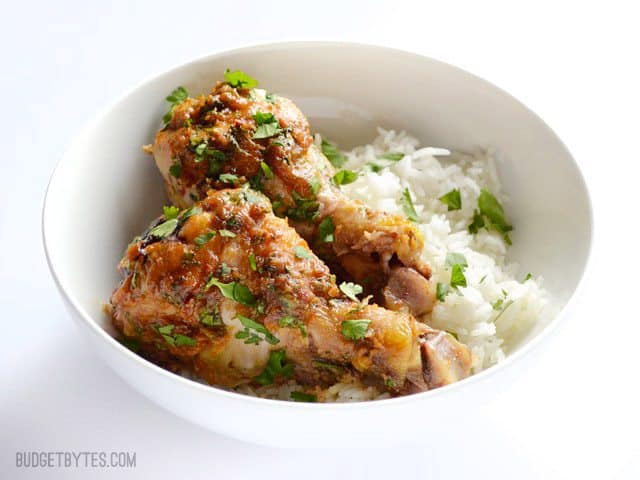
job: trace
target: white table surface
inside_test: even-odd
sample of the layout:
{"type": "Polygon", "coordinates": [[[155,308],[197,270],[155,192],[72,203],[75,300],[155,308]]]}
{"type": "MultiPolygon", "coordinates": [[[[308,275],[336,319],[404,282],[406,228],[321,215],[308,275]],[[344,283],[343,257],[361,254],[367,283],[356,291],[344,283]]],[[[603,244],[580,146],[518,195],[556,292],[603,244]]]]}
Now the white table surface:
{"type": "Polygon", "coordinates": [[[0,75],[2,159],[0,199],[0,290],[2,351],[0,375],[0,478],[263,478],[471,478],[574,478],[623,479],[640,478],[638,339],[640,320],[638,312],[638,216],[640,114],[637,16],[629,3],[606,2],[601,8],[536,1],[529,4],[482,2],[320,2],[312,7],[304,2],[114,2],[109,4],[69,0],[57,2],[5,2],[0,33],[0,75]],[[511,387],[464,424],[452,425],[452,432],[435,447],[413,447],[381,451],[288,451],[258,447],[221,437],[172,416],[129,388],[87,348],[64,309],[45,265],[40,229],[40,210],[47,179],[65,147],[94,112],[146,77],[197,56],[250,43],[290,39],[333,39],[371,42],[409,49],[458,65],[504,88],[539,113],[566,142],[584,171],[594,202],[596,234],[590,269],[579,303],[540,362],[511,387]],[[136,469],[16,469],[16,452],[27,450],[135,450],[136,469]]]}

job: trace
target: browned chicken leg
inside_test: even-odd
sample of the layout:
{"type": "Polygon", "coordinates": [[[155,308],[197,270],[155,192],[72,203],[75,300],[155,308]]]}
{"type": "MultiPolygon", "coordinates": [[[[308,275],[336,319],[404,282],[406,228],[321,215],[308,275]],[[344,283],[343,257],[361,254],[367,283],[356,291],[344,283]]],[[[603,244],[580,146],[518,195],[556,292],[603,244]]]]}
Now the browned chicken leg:
{"type": "Polygon", "coordinates": [[[220,81],[209,95],[185,99],[174,107],[167,126],[158,132],[152,150],[157,164],[165,179],[169,196],[174,204],[184,207],[205,196],[208,190],[240,185],[247,182],[268,196],[277,215],[286,217],[311,246],[340,276],[363,285],[366,293],[375,295],[375,300],[390,308],[409,311],[416,316],[430,312],[434,302],[434,290],[428,280],[431,273],[428,266],[421,258],[423,239],[416,227],[403,217],[372,210],[359,201],[346,197],[332,181],[336,169],[313,142],[308,121],[293,102],[283,97],[266,94],[264,90],[243,88],[220,81]],[[398,282],[388,282],[393,271],[412,284],[397,290],[398,282]]]}
{"type": "Polygon", "coordinates": [[[327,386],[347,376],[398,394],[421,391],[453,382],[469,375],[470,351],[448,334],[434,330],[414,319],[409,313],[390,311],[357,299],[352,284],[337,285],[327,266],[311,252],[308,245],[285,220],[275,216],[266,197],[248,188],[215,191],[187,211],[165,206],[165,214],[129,246],[120,266],[124,279],[110,299],[114,326],[128,340],[137,342],[144,356],[170,369],[190,371],[211,384],[233,387],[247,383],[262,385],[282,381],[291,376],[304,385],[327,386]]]}

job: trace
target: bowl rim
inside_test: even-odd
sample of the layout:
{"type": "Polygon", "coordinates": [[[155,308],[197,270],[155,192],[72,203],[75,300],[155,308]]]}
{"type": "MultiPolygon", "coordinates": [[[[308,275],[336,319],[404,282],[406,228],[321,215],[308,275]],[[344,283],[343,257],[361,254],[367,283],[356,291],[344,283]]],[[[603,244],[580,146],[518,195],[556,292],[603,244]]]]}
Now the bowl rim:
{"type": "Polygon", "coordinates": [[[53,170],[47,185],[43,201],[41,220],[42,238],[46,260],[53,279],[61,295],[73,308],[95,336],[105,342],[115,354],[125,355],[131,361],[169,382],[176,381],[180,385],[206,395],[224,397],[229,400],[245,402],[249,406],[261,406],[311,411],[344,410],[381,408],[392,405],[397,407],[409,402],[426,401],[431,397],[450,395],[493,378],[515,363],[519,363],[541,344],[557,326],[582,292],[586,274],[590,266],[593,247],[594,229],[594,217],[591,197],[587,183],[578,163],[565,144],[543,119],[519,100],[504,90],[485,79],[452,64],[412,51],[366,42],[313,40],[296,40],[261,43],[253,43],[230,49],[199,56],[148,76],[96,112],[72,138],[53,170]],[[248,52],[255,50],[312,48],[316,47],[343,47],[384,51],[391,54],[404,56],[419,61],[429,61],[467,76],[495,91],[518,105],[537,120],[541,125],[557,142],[573,165],[580,184],[585,193],[588,225],[588,240],[586,254],[577,284],[566,302],[534,337],[500,362],[480,372],[452,384],[423,392],[402,396],[377,400],[352,402],[309,403],[256,397],[201,383],[161,368],[128,349],[105,331],[82,306],[61,279],[51,253],[47,233],[51,215],[48,201],[60,167],[78,142],[84,137],[114,109],[147,86],[152,81],[181,69],[222,56],[248,52]]]}

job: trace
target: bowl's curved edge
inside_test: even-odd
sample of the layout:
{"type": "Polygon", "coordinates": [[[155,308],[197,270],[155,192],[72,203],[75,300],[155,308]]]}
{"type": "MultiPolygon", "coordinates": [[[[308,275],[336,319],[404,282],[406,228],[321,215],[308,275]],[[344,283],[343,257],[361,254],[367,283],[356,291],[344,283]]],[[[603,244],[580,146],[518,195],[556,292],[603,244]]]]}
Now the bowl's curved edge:
{"type": "Polygon", "coordinates": [[[115,351],[125,356],[140,367],[149,368],[156,374],[169,381],[176,381],[183,386],[210,395],[221,395],[234,400],[244,402],[249,406],[269,404],[274,407],[309,411],[314,410],[318,411],[376,408],[391,404],[398,406],[404,403],[445,395],[468,388],[495,376],[514,363],[518,363],[539,347],[542,342],[556,327],[580,296],[589,266],[593,246],[594,222],[592,203],[587,184],[577,163],[564,143],[540,116],[507,92],[484,79],[455,66],[417,53],[369,43],[322,41],[295,41],[248,45],[195,58],[163,72],[151,75],[95,114],[73,139],[53,170],[44,195],[41,223],[43,244],[46,260],[57,288],[67,303],[72,306],[87,325],[92,333],[104,341],[115,351]],[[56,174],[67,155],[82,138],[112,109],[159,76],[167,74],[199,62],[205,62],[214,57],[255,49],[312,47],[321,45],[332,46],[351,46],[386,50],[401,55],[407,55],[422,60],[426,59],[474,78],[508,97],[536,118],[558,142],[566,152],[579,176],[587,203],[589,223],[589,235],[586,256],[580,279],[567,302],[535,337],[500,363],[456,383],[430,391],[412,395],[367,402],[312,404],[257,398],[208,386],[167,371],[137,355],[122,345],[96,323],[70,293],[59,276],[47,242],[49,199],[55,186],[56,174]]]}

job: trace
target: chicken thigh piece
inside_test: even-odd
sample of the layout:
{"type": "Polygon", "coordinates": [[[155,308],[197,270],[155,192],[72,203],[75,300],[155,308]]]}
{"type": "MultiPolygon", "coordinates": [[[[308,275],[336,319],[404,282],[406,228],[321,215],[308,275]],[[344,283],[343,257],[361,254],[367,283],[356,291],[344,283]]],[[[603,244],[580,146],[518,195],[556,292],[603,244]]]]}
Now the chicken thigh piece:
{"type": "Polygon", "coordinates": [[[134,342],[143,356],[173,371],[187,371],[211,384],[232,387],[249,383],[260,385],[281,382],[291,377],[306,386],[327,386],[347,376],[397,394],[421,391],[447,384],[468,376],[470,368],[470,352],[449,334],[431,329],[406,312],[392,311],[358,300],[353,291],[353,284],[337,285],[327,266],[311,252],[308,245],[285,220],[274,215],[269,201],[265,196],[248,188],[213,190],[209,196],[182,212],[176,207],[165,207],[164,215],[154,222],[146,232],[131,243],[119,267],[124,279],[111,296],[110,307],[114,326],[129,343],[134,342]]]}
{"type": "Polygon", "coordinates": [[[396,310],[404,310],[416,315],[429,314],[435,301],[434,289],[428,280],[431,274],[429,266],[422,260],[423,239],[416,226],[403,217],[372,210],[359,201],[348,198],[332,180],[336,172],[332,164],[313,141],[308,121],[292,101],[284,97],[267,94],[264,90],[235,87],[220,81],[209,95],[189,98],[174,106],[167,125],[157,133],[152,149],[158,167],[164,177],[169,197],[175,205],[186,207],[205,197],[208,190],[240,185],[247,182],[268,196],[277,215],[286,217],[317,254],[343,278],[355,281],[365,287],[365,293],[374,295],[376,301],[396,310]],[[399,291],[389,281],[393,271],[412,284],[399,291]]]}

